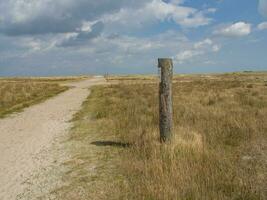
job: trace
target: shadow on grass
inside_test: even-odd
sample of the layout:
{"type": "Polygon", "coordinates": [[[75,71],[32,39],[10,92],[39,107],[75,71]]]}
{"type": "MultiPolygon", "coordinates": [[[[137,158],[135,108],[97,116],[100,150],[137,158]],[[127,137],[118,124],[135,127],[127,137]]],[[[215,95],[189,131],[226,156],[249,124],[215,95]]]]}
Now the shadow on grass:
{"type": "Polygon", "coordinates": [[[110,146],[117,147],[126,148],[131,146],[131,144],[129,143],[116,142],[112,141],[95,141],[91,143],[93,145],[105,147],[106,146],[110,146]]]}

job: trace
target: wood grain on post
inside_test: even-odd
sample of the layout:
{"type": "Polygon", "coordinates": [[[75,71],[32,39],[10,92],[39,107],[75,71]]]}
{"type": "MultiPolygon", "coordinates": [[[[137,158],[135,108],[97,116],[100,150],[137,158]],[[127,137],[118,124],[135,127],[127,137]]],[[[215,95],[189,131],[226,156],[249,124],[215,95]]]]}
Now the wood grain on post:
{"type": "Polygon", "coordinates": [[[161,81],[159,87],[159,116],[160,140],[163,142],[170,141],[172,136],[173,120],[173,114],[172,93],[172,86],[173,68],[173,64],[172,59],[166,58],[161,58],[159,59],[158,60],[158,66],[161,70],[161,81]]]}

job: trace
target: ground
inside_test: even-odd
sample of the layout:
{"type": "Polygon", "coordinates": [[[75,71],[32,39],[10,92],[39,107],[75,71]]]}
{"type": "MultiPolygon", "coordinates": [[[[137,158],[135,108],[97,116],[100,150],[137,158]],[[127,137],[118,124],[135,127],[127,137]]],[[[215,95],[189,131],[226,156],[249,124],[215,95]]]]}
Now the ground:
{"type": "MultiPolygon", "coordinates": [[[[53,146],[53,143],[60,144],[59,141],[64,139],[71,125],[69,122],[73,116],[80,108],[82,103],[89,94],[89,86],[105,82],[103,78],[92,78],[81,82],[67,83],[66,84],[70,89],[46,101],[28,108],[23,111],[0,120],[0,128],[1,132],[0,137],[0,153],[1,157],[0,164],[0,199],[3,200],[20,199],[25,197],[25,189],[27,189],[27,185],[39,187],[39,192],[49,191],[49,189],[41,185],[37,185],[39,180],[36,182],[32,182],[34,174],[40,170],[44,170],[54,162],[58,162],[64,158],[65,152],[58,152],[59,146],[53,146]],[[60,156],[56,158],[56,154],[60,154],[60,156]]],[[[31,195],[37,195],[24,198],[26,199],[34,199],[43,193],[35,194],[34,191],[31,195]]],[[[45,185],[52,187],[51,183],[47,179],[45,185]]],[[[52,179],[51,174],[45,178],[47,178],[48,179],[52,179]]],[[[57,182],[52,183],[57,185],[57,182]]]]}
{"type": "Polygon", "coordinates": [[[76,148],[71,148],[73,162],[69,165],[71,174],[67,173],[63,176],[70,184],[62,190],[57,190],[57,194],[68,194],[68,191],[75,191],[76,198],[81,200],[85,196],[91,199],[198,199],[212,200],[239,199],[253,200],[266,199],[266,168],[267,138],[266,134],[267,126],[267,73],[233,73],[233,74],[187,75],[180,75],[174,76],[173,92],[174,106],[174,137],[172,143],[164,145],[159,142],[158,117],[158,78],[154,76],[107,77],[108,82],[112,85],[94,87],[90,96],[84,104],[82,110],[76,115],[74,126],[70,134],[69,143],[76,144],[76,148]],[[97,152],[101,151],[104,156],[99,157],[95,176],[92,183],[92,173],[87,171],[95,159],[90,149],[95,148],[91,141],[99,137],[107,147],[99,146],[97,152]],[[103,196],[96,196],[101,192],[107,193],[103,196]],[[101,187],[93,187],[96,181],[101,187]],[[104,171],[104,180],[100,173],[104,171]],[[74,179],[78,173],[80,178],[74,179]],[[87,147],[80,150],[80,146],[87,147]],[[96,192],[92,198],[92,191],[96,192]],[[79,162],[74,161],[78,158],[79,162]]]}
{"type": "Polygon", "coordinates": [[[27,109],[20,114],[0,120],[0,128],[7,126],[11,127],[2,129],[10,131],[0,135],[10,145],[0,144],[0,151],[4,155],[8,155],[0,163],[8,163],[2,168],[7,172],[0,175],[6,183],[4,187],[0,187],[0,195],[6,195],[7,199],[139,199],[215,199],[228,200],[237,199],[252,200],[266,199],[267,132],[267,73],[257,73],[248,72],[241,73],[198,75],[175,75],[173,83],[174,120],[173,141],[169,144],[163,144],[159,143],[158,118],[158,76],[112,76],[106,77],[108,84],[92,87],[90,96],[88,86],[106,82],[101,78],[87,80],[78,84],[76,88],[71,89],[45,102],[27,109]],[[36,129],[30,134],[23,132],[24,128],[23,121],[38,118],[40,114],[48,117],[36,122],[36,129]],[[53,122],[44,125],[48,131],[43,132],[41,124],[52,116],[53,122]],[[48,109],[46,105],[66,111],[64,115],[56,109],[48,109]],[[36,166],[28,170],[24,171],[24,166],[36,166]],[[54,127],[62,127],[54,129],[52,123],[59,123],[54,127]],[[17,171],[26,176],[15,175],[17,171]],[[21,120],[21,125],[13,119],[21,120]],[[40,112],[39,107],[44,107],[40,112]],[[30,135],[30,140],[25,139],[30,135]],[[34,161],[34,155],[38,161],[34,161]],[[12,161],[11,157],[17,158],[12,161]],[[16,134],[11,136],[11,132],[16,134]]]}

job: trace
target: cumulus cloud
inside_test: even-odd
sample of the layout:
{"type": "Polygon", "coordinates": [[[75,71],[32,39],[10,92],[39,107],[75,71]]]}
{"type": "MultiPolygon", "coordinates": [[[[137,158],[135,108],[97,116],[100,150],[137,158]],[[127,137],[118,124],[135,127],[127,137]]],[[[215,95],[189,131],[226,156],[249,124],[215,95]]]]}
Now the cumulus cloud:
{"type": "Polygon", "coordinates": [[[55,1],[51,0],[7,0],[0,2],[0,16],[1,20],[0,27],[0,32],[10,35],[40,34],[51,33],[58,33],[75,32],[75,30],[81,26],[83,21],[93,21],[98,19],[102,14],[112,13],[121,9],[121,8],[134,7],[138,7],[151,0],[146,0],[143,1],[139,0],[134,1],[120,0],[116,1],[110,0],[97,0],[99,1],[90,0],[86,1],[82,0],[59,0],[55,1]]]}
{"type": "Polygon", "coordinates": [[[170,22],[172,28],[176,30],[178,26],[184,28],[189,28],[207,25],[213,21],[209,15],[217,11],[213,8],[203,8],[197,9],[183,4],[185,0],[96,0],[4,0],[0,0],[0,41],[2,45],[0,48],[0,59],[2,63],[16,63],[16,65],[31,66],[27,69],[35,69],[36,66],[44,66],[43,70],[50,69],[49,66],[65,66],[74,71],[73,65],[82,67],[85,66],[90,62],[90,67],[86,70],[101,66],[124,67],[131,63],[131,67],[140,67],[142,65],[152,66],[158,57],[177,57],[180,61],[208,53],[218,51],[219,47],[210,38],[199,42],[193,43],[181,32],[168,30],[163,26],[163,30],[158,31],[158,28],[152,35],[147,35],[146,32],[154,30],[166,22],[170,22]],[[6,56],[2,55],[5,48],[6,56]],[[141,30],[144,34],[140,36],[141,30]],[[10,55],[6,55],[8,51],[10,55]],[[12,53],[12,60],[10,56],[12,53]]]}
{"type": "Polygon", "coordinates": [[[203,54],[203,52],[202,51],[192,50],[187,50],[183,51],[177,54],[175,58],[178,62],[179,63],[181,64],[185,62],[185,61],[190,59],[194,57],[195,56],[203,54]]]}
{"type": "Polygon", "coordinates": [[[53,33],[64,33],[75,32],[82,27],[84,21],[92,21],[101,20],[104,22],[114,22],[113,23],[128,25],[152,23],[156,21],[171,20],[182,26],[189,27],[196,27],[209,24],[212,20],[204,15],[215,11],[214,9],[200,10],[194,8],[182,6],[183,0],[173,0],[168,3],[162,0],[119,0],[115,1],[111,0],[86,0],[59,0],[55,1],[51,0],[7,0],[0,2],[0,17],[1,21],[0,26],[0,32],[1,32],[7,35],[31,35],[53,33]]]}
{"type": "Polygon", "coordinates": [[[194,43],[191,48],[180,51],[175,57],[175,61],[176,61],[180,64],[181,64],[192,59],[197,56],[206,54],[214,52],[218,52],[220,50],[220,46],[213,41],[209,38],[204,39],[204,40],[194,43]]]}
{"type": "Polygon", "coordinates": [[[171,1],[168,3],[164,1],[160,0],[154,0],[149,2],[142,7],[134,10],[131,8],[122,9],[117,13],[103,16],[103,21],[108,24],[110,24],[111,29],[115,25],[130,27],[140,27],[150,23],[155,23],[159,21],[172,21],[179,25],[183,27],[197,27],[210,24],[213,20],[205,15],[207,14],[215,12],[215,9],[198,10],[194,8],[190,7],[183,6],[180,4],[184,1],[171,1]]]}
{"type": "Polygon", "coordinates": [[[202,41],[200,41],[194,44],[194,48],[196,49],[205,48],[207,46],[209,46],[213,44],[213,41],[210,39],[208,38],[202,41]]]}
{"type": "Polygon", "coordinates": [[[222,48],[218,45],[216,44],[212,46],[212,50],[213,52],[217,52],[222,48]]]}
{"type": "MultiPolygon", "coordinates": [[[[45,34],[41,40],[37,37],[33,40],[28,39],[23,41],[23,45],[15,55],[12,51],[12,58],[4,58],[1,51],[0,61],[3,63],[10,61],[19,63],[25,73],[25,69],[33,70],[38,68],[39,74],[44,71],[48,73],[53,73],[58,72],[58,74],[75,72],[76,73],[103,73],[108,72],[112,73],[123,72],[132,73],[145,72],[149,73],[157,71],[156,62],[158,57],[173,57],[176,64],[188,64],[204,62],[213,54],[220,49],[220,45],[215,40],[208,38],[195,42],[193,42],[182,33],[178,31],[166,31],[162,33],[147,37],[130,36],[118,34],[114,34],[110,35],[102,34],[92,39],[83,41],[87,45],[73,45],[76,49],[68,48],[59,48],[60,44],[63,45],[63,41],[67,41],[68,38],[75,38],[78,33],[57,34],[57,38],[51,38],[45,34]]],[[[8,44],[12,41],[16,43],[24,37],[12,38],[5,36],[3,37],[8,38],[8,44]]],[[[89,32],[93,30],[92,25],[84,25],[83,30],[89,32]]],[[[17,72],[9,70],[11,74],[17,72]]],[[[17,49],[17,43],[13,48],[17,49]]]]}
{"type": "Polygon", "coordinates": [[[213,32],[215,33],[213,34],[229,37],[238,37],[245,36],[250,34],[252,30],[251,29],[251,24],[243,22],[239,22],[226,26],[221,27],[213,32]]]}
{"type": "Polygon", "coordinates": [[[257,28],[259,29],[257,30],[263,30],[267,29],[267,22],[263,22],[259,24],[258,24],[257,28]]]}
{"type": "Polygon", "coordinates": [[[57,46],[64,47],[75,46],[79,45],[83,45],[87,44],[86,42],[90,40],[99,37],[102,32],[104,28],[104,24],[101,22],[96,22],[95,24],[91,25],[91,26],[87,24],[81,28],[81,30],[77,33],[72,34],[68,36],[62,41],[57,44],[57,46]]]}
{"type": "Polygon", "coordinates": [[[267,17],[267,0],[259,0],[259,4],[258,8],[261,15],[267,17]]]}

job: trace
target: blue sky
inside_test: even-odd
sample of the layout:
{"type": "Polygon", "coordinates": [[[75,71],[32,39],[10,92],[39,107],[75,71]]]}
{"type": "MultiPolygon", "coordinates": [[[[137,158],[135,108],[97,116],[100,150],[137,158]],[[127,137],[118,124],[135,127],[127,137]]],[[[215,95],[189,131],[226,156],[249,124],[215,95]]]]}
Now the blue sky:
{"type": "Polygon", "coordinates": [[[157,73],[157,57],[173,57],[176,73],[201,73],[252,70],[267,70],[267,0],[115,0],[37,0],[0,0],[0,76],[37,76],[60,75],[93,74],[113,73],[118,74],[157,73]]]}

